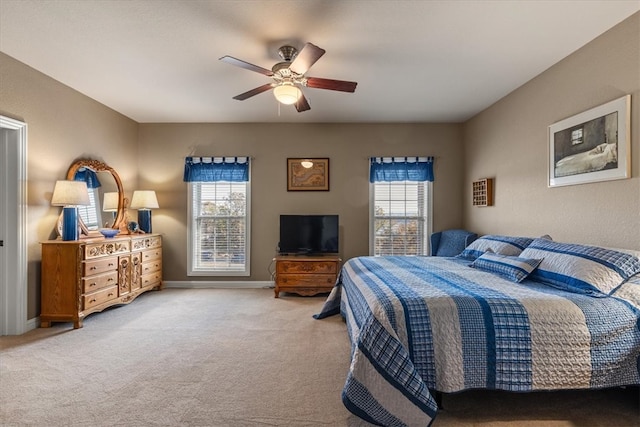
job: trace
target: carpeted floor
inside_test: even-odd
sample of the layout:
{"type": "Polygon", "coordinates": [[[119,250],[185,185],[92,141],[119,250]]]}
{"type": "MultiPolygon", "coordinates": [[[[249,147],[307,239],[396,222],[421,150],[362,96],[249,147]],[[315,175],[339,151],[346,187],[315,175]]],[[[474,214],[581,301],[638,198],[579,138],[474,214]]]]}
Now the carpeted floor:
{"type": "MultiPolygon", "coordinates": [[[[50,329],[38,329],[17,337],[0,337],[0,425],[7,426],[336,426],[363,427],[370,426],[349,413],[341,403],[340,396],[349,364],[349,343],[344,323],[338,315],[321,321],[311,318],[322,306],[325,297],[301,297],[284,294],[277,300],[270,289],[227,290],[223,289],[167,289],[142,295],[130,305],[113,308],[86,318],[83,329],[73,330],[71,324],[56,324],[50,329]]],[[[551,392],[524,394],[478,391],[443,396],[445,409],[439,413],[432,427],[453,426],[514,427],[519,426],[640,426],[638,388],[594,391],[551,392]]]]}

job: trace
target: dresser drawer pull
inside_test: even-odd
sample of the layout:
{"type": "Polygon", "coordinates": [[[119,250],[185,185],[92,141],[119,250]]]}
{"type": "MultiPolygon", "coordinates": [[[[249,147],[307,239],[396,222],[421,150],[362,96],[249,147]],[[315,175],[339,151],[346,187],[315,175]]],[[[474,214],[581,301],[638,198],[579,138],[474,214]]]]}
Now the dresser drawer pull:
{"type": "Polygon", "coordinates": [[[114,263],[109,263],[108,266],[110,267],[114,266],[114,263]]]}
{"type": "Polygon", "coordinates": [[[93,282],[89,284],[89,287],[92,287],[98,285],[94,282],[93,282]]]}
{"type": "Polygon", "coordinates": [[[97,299],[93,298],[89,301],[89,303],[93,303],[97,301],[95,300],[97,299]]]}
{"type": "Polygon", "coordinates": [[[111,277],[106,280],[109,282],[113,281],[115,280],[111,277]]]}
{"type": "Polygon", "coordinates": [[[108,296],[110,297],[114,295],[113,293],[109,293],[108,296]]]}
{"type": "Polygon", "coordinates": [[[95,270],[98,268],[94,266],[93,266],[89,268],[91,269],[89,270],[95,270]]]}

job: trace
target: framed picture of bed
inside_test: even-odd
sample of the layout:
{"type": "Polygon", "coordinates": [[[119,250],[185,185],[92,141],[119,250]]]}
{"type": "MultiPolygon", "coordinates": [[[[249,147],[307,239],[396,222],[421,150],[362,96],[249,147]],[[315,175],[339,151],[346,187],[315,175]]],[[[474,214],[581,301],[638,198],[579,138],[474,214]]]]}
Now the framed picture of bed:
{"type": "Polygon", "coordinates": [[[631,174],[630,106],[631,95],[625,96],[560,121],[549,126],[548,171],[548,186],[553,187],[629,178],[631,174]]]}

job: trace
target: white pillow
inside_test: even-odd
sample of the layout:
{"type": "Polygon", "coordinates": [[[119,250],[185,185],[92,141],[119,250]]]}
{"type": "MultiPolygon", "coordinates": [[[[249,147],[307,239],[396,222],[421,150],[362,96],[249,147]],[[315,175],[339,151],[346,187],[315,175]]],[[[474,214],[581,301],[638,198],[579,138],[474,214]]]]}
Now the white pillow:
{"type": "Polygon", "coordinates": [[[487,251],[491,251],[497,254],[512,256],[517,256],[535,239],[527,237],[519,237],[496,235],[484,235],[473,242],[458,256],[470,260],[474,260],[487,251]]]}

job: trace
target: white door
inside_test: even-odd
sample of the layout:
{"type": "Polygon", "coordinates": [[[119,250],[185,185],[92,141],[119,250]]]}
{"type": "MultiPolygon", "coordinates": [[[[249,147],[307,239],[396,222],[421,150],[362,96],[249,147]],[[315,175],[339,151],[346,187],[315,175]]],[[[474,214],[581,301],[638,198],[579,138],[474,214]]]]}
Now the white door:
{"type": "Polygon", "coordinates": [[[26,205],[27,201],[26,192],[26,148],[27,140],[26,136],[27,128],[25,123],[0,115],[0,243],[0,301],[0,335],[18,335],[27,331],[27,272],[26,205]]]}
{"type": "Polygon", "coordinates": [[[6,226],[8,214],[6,207],[7,191],[7,182],[9,173],[7,165],[9,156],[8,149],[8,131],[4,129],[0,129],[0,291],[0,308],[2,311],[2,316],[0,316],[0,335],[6,335],[6,326],[8,314],[4,312],[8,309],[7,298],[8,296],[6,291],[8,279],[6,272],[7,260],[7,251],[5,246],[6,234],[6,226]]]}

